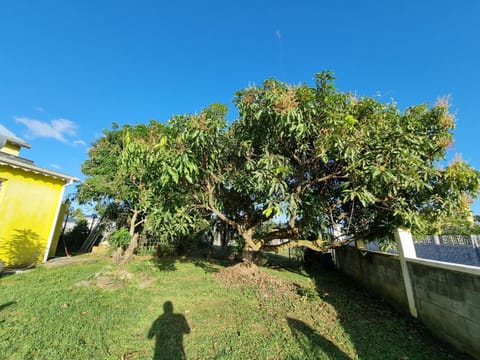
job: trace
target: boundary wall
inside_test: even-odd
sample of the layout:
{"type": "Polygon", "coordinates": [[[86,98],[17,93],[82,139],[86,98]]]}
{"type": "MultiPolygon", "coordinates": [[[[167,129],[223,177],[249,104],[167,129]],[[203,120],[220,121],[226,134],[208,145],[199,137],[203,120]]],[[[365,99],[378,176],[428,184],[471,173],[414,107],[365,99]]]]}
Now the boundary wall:
{"type": "Polygon", "coordinates": [[[480,267],[453,264],[444,262],[416,258],[415,249],[410,233],[404,230],[399,229],[395,235],[397,241],[398,255],[360,249],[347,246],[335,249],[335,259],[337,268],[344,273],[352,277],[369,289],[382,297],[400,312],[407,313],[423,322],[435,335],[451,344],[460,351],[467,353],[476,359],[480,359],[480,267]]]}

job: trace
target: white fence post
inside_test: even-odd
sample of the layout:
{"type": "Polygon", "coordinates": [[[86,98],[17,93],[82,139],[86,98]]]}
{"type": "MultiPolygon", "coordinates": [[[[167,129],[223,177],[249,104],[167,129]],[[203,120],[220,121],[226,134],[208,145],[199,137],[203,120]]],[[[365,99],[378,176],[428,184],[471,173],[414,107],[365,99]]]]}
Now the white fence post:
{"type": "Polygon", "coordinates": [[[405,288],[410,313],[413,317],[417,318],[417,313],[411,280],[409,275],[408,268],[406,260],[408,258],[416,258],[416,253],[411,233],[405,229],[399,228],[394,231],[394,236],[396,241],[401,267],[405,288]]]}
{"type": "Polygon", "coordinates": [[[470,235],[470,238],[473,249],[474,248],[480,247],[478,245],[478,238],[477,236],[479,235],[470,235]]]}

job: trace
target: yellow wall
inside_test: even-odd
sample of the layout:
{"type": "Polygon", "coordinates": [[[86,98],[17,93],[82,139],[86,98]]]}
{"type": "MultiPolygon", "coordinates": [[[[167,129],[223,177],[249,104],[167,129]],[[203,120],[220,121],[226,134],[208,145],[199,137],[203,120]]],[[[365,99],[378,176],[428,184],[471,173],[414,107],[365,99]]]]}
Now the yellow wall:
{"type": "Polygon", "coordinates": [[[10,154],[18,156],[20,151],[20,146],[16,144],[10,143],[12,142],[7,141],[5,145],[0,149],[0,151],[10,154]]]}
{"type": "Polygon", "coordinates": [[[0,196],[0,258],[9,266],[31,264],[37,261],[41,261],[44,255],[59,199],[64,181],[31,172],[0,165],[0,178],[4,180],[0,196]]]}

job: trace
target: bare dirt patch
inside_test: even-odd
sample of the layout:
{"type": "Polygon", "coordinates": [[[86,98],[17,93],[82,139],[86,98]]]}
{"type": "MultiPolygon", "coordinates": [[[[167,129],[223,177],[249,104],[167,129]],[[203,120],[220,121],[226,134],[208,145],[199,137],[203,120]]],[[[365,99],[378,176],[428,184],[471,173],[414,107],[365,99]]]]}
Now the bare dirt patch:
{"type": "Polygon", "coordinates": [[[298,295],[296,290],[298,285],[268,274],[255,264],[247,262],[224,268],[214,274],[215,277],[227,286],[238,287],[252,287],[257,289],[266,297],[274,296],[280,294],[291,294],[293,297],[298,295]]]}
{"type": "Polygon", "coordinates": [[[93,279],[87,280],[83,280],[75,284],[78,287],[82,287],[95,286],[99,288],[106,289],[118,289],[127,286],[128,282],[132,280],[134,276],[133,274],[124,269],[115,269],[111,267],[107,267],[104,271],[99,272],[94,275],[93,279]]]}

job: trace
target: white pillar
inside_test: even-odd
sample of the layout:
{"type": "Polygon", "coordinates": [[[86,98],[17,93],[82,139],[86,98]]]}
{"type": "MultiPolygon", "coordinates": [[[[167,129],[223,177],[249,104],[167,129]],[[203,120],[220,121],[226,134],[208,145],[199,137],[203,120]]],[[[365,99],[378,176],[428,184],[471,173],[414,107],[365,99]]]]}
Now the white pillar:
{"type": "Polygon", "coordinates": [[[411,280],[409,274],[406,259],[411,258],[416,258],[416,253],[411,233],[406,229],[399,228],[394,231],[394,234],[397,246],[397,250],[399,254],[399,258],[405,287],[408,304],[411,315],[416,318],[417,317],[417,313],[411,280]]]}
{"type": "Polygon", "coordinates": [[[479,235],[470,235],[470,237],[471,243],[473,248],[477,248],[478,247],[477,236],[479,235]]]}

